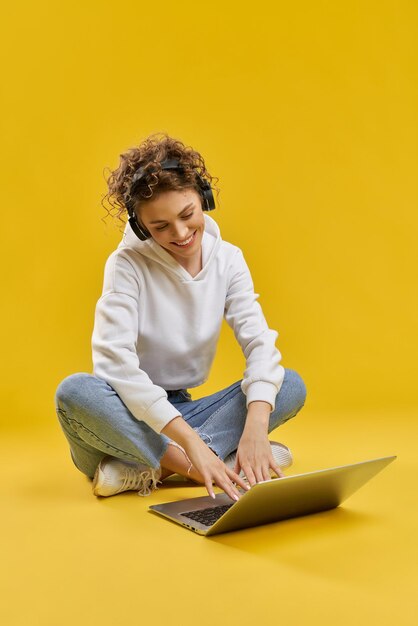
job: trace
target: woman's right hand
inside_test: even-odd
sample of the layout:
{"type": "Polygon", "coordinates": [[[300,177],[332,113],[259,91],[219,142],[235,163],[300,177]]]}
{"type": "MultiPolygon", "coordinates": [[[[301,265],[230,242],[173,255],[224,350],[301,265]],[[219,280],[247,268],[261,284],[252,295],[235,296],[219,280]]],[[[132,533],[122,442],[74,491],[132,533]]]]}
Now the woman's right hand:
{"type": "Polygon", "coordinates": [[[212,486],[213,481],[219,487],[231,498],[237,500],[241,495],[236,487],[233,483],[236,483],[247,490],[251,487],[237,474],[231,469],[227,467],[224,463],[204,442],[199,436],[197,432],[185,421],[180,414],[167,423],[161,432],[177,443],[183,448],[194,467],[201,476],[210,496],[215,498],[212,486]]]}
{"type": "Polygon", "coordinates": [[[199,438],[187,441],[189,442],[183,444],[186,453],[194,467],[202,477],[205,485],[210,496],[215,498],[212,486],[213,482],[225,492],[232,499],[238,500],[241,495],[234,483],[239,485],[246,490],[250,488],[248,484],[237,474],[232,469],[228,468],[222,460],[199,438]]]}

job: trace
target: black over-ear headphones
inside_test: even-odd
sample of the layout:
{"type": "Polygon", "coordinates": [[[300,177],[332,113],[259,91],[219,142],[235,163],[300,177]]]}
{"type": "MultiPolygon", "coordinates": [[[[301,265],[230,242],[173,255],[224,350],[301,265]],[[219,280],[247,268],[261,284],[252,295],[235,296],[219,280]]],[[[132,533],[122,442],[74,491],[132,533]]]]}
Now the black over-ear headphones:
{"type": "MultiPolygon", "coordinates": [[[[207,211],[215,209],[215,203],[213,193],[209,182],[196,173],[197,181],[199,189],[203,202],[202,210],[207,211]]],[[[132,229],[139,239],[143,241],[151,237],[149,231],[140,225],[135,214],[132,201],[128,202],[124,202],[129,215],[129,222],[132,229]]],[[[149,173],[149,169],[145,172],[144,167],[140,167],[134,175],[131,184],[130,193],[131,197],[140,180],[142,179],[144,175],[149,173]]],[[[178,159],[170,159],[162,162],[160,167],[163,169],[177,169],[184,172],[184,169],[179,163],[178,159]]]]}

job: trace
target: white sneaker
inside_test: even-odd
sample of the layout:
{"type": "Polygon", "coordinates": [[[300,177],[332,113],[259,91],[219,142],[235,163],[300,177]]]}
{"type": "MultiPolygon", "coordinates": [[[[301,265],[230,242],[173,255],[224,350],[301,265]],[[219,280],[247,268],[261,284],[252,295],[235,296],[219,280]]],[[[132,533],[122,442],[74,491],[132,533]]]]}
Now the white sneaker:
{"type": "Polygon", "coordinates": [[[92,484],[93,494],[97,496],[109,496],[130,490],[136,490],[140,496],[149,496],[154,489],[158,489],[157,484],[161,475],[161,468],[155,469],[140,463],[125,461],[112,457],[106,456],[101,461],[96,469],[92,484]]]}
{"type": "MultiPolygon", "coordinates": [[[[289,448],[283,444],[275,441],[270,441],[272,452],[273,457],[276,463],[281,469],[285,469],[291,466],[293,462],[293,457],[291,452],[289,448]]],[[[234,471],[236,456],[236,451],[228,455],[224,461],[225,465],[234,471]]],[[[270,469],[270,473],[272,478],[276,476],[276,475],[272,469],[270,469]]],[[[239,475],[245,478],[244,470],[241,470],[239,475]]]]}

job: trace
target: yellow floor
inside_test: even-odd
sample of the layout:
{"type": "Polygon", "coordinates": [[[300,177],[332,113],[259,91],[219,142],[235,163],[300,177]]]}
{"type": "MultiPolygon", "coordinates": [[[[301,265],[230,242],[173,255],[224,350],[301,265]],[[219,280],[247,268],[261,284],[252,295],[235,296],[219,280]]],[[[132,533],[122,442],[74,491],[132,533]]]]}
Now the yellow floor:
{"type": "Polygon", "coordinates": [[[353,625],[374,624],[418,625],[417,526],[417,412],[315,414],[306,409],[273,433],[270,438],[286,443],[293,451],[295,462],[285,475],[395,454],[399,457],[336,510],[205,539],[147,511],[149,504],[207,494],[203,486],[171,483],[142,499],[134,491],[101,500],[92,495],[90,482],[72,465],[66,441],[52,415],[50,427],[26,434],[8,433],[3,434],[2,491],[5,497],[2,519],[2,591],[1,624],[31,626],[137,624],[212,625],[216,623],[292,626],[319,624],[353,625]]]}

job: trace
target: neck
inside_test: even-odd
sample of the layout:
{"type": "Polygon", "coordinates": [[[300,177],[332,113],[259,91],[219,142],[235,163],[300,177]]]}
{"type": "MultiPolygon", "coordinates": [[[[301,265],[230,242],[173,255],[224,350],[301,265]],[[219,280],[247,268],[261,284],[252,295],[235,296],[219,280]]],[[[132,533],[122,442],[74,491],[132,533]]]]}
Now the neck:
{"type": "Polygon", "coordinates": [[[192,275],[194,276],[200,272],[202,268],[202,248],[201,246],[196,254],[189,258],[179,257],[173,254],[174,257],[182,267],[192,275]]]}

